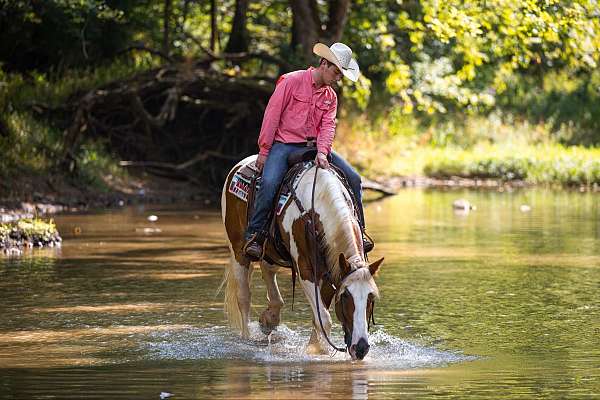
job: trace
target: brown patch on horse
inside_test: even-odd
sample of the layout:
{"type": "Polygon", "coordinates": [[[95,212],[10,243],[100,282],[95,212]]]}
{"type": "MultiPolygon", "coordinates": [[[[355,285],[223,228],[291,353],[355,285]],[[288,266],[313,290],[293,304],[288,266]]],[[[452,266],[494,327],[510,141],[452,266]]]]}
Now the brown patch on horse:
{"type": "MultiPolygon", "coordinates": [[[[355,307],[352,295],[346,290],[340,295],[340,299],[335,305],[335,311],[339,321],[341,323],[345,333],[345,336],[348,334],[351,339],[353,328],[353,319],[355,307]]],[[[345,337],[345,341],[347,342],[346,337],[345,337]]]]}
{"type": "Polygon", "coordinates": [[[327,281],[323,281],[320,290],[321,297],[328,310],[330,306],[333,299],[335,295],[335,289],[331,283],[331,282],[327,281]]]}
{"type": "MultiPolygon", "coordinates": [[[[302,279],[307,281],[314,282],[313,275],[313,266],[311,262],[311,254],[316,251],[320,252],[319,258],[325,263],[326,259],[322,248],[318,245],[322,237],[324,231],[319,215],[315,210],[314,215],[314,220],[317,233],[317,249],[313,249],[308,242],[307,237],[307,229],[310,229],[306,223],[305,219],[309,219],[308,214],[293,221],[292,226],[292,235],[296,245],[298,253],[297,265],[299,274],[302,279]]],[[[317,277],[319,281],[327,269],[327,265],[317,265],[317,277]]],[[[286,235],[287,239],[288,250],[291,238],[286,235]]]]}

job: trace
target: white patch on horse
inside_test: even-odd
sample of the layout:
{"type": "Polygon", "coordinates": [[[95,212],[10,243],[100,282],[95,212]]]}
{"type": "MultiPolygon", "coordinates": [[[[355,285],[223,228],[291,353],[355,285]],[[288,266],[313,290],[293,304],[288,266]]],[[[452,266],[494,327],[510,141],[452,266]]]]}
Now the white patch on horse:
{"type": "Polygon", "coordinates": [[[315,300],[315,288],[314,283],[308,280],[300,280],[301,283],[306,296],[310,304],[313,311],[314,322],[315,322],[317,332],[322,338],[322,332],[317,311],[317,305],[316,300],[319,304],[319,310],[321,318],[323,324],[323,328],[328,335],[330,334],[332,323],[332,318],[319,293],[318,297],[315,300]]]}
{"type": "Polygon", "coordinates": [[[289,251],[294,261],[294,265],[297,265],[298,260],[299,256],[299,252],[296,243],[296,238],[293,237],[292,226],[293,228],[293,222],[299,218],[300,214],[299,210],[297,208],[295,203],[291,203],[294,207],[291,206],[286,209],[282,223],[283,230],[286,232],[290,239],[290,247],[289,251]]]}

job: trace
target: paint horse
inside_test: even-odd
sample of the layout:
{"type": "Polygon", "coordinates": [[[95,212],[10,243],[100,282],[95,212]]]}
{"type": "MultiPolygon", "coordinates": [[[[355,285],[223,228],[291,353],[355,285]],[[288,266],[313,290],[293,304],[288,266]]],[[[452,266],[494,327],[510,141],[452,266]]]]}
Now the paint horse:
{"type": "MultiPolygon", "coordinates": [[[[313,187],[317,166],[307,167],[295,183],[295,193],[297,200],[288,202],[279,214],[274,216],[275,229],[278,229],[284,245],[292,259],[292,264],[313,313],[312,320],[313,328],[307,349],[310,354],[326,354],[332,323],[329,308],[334,301],[336,314],[344,330],[345,348],[353,359],[363,359],[369,350],[368,333],[369,324],[373,317],[374,302],[378,295],[378,289],[373,277],[382,263],[383,258],[369,265],[363,253],[361,230],[353,206],[350,193],[335,173],[330,170],[319,169],[313,194],[313,187]],[[316,241],[306,240],[306,212],[314,212],[312,218],[318,233],[316,241]],[[311,265],[311,254],[321,251],[321,265],[311,265]],[[315,283],[321,290],[315,289],[315,283]]],[[[231,326],[240,330],[243,337],[248,337],[248,325],[251,300],[250,283],[253,270],[251,262],[243,253],[243,236],[247,221],[247,203],[235,194],[236,181],[232,182],[237,171],[245,165],[255,161],[256,156],[251,156],[238,163],[229,173],[222,192],[222,215],[229,243],[231,258],[225,272],[225,311],[231,326]]],[[[268,334],[279,325],[281,309],[284,303],[277,284],[276,273],[281,266],[264,260],[260,262],[263,279],[266,285],[268,305],[260,316],[259,321],[263,333],[268,334]]]]}

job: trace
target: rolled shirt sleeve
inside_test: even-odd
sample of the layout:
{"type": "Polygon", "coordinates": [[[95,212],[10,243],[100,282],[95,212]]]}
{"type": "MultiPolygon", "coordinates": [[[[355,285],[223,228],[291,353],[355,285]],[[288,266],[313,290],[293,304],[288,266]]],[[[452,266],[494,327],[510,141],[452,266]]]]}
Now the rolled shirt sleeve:
{"type": "Polygon", "coordinates": [[[280,78],[270,99],[266,107],[258,140],[259,154],[262,155],[267,156],[273,143],[280,121],[282,112],[285,105],[289,99],[289,92],[288,87],[289,79],[280,78]]]}
{"type": "Polygon", "coordinates": [[[333,103],[329,110],[324,114],[322,118],[320,130],[317,137],[317,147],[318,151],[326,155],[330,154],[335,134],[336,125],[337,103],[337,97],[334,97],[333,103]]]}

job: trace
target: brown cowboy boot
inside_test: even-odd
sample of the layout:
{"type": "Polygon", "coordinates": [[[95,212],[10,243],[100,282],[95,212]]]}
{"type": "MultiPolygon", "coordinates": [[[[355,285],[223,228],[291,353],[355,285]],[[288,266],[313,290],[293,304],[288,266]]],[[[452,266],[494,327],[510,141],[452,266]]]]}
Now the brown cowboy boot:
{"type": "Polygon", "coordinates": [[[258,233],[252,234],[243,247],[243,252],[250,260],[254,261],[258,261],[263,258],[263,253],[264,249],[260,239],[258,233]]]}
{"type": "Polygon", "coordinates": [[[363,244],[364,254],[368,253],[373,250],[374,246],[374,242],[371,237],[367,234],[365,230],[363,228],[362,234],[363,240],[363,244]]]}

